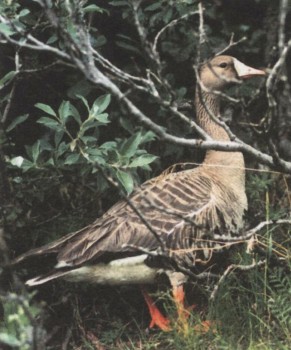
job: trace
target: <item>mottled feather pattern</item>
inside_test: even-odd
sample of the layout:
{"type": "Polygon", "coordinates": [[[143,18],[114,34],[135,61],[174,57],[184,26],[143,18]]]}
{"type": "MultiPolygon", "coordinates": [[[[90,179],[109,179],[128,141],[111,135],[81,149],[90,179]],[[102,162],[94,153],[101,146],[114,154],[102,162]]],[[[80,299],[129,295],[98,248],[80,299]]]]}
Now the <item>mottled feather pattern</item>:
{"type": "MultiPolygon", "coordinates": [[[[170,255],[181,263],[190,264],[208,261],[210,249],[217,244],[210,239],[214,234],[237,234],[242,225],[242,215],[245,207],[236,193],[227,191],[223,183],[213,181],[213,170],[209,173],[201,167],[179,172],[168,173],[148,181],[134,191],[129,199],[134,207],[139,211],[150,226],[161,238],[170,255]],[[231,202],[232,206],[226,205],[231,202]]],[[[81,230],[70,234],[50,244],[31,251],[29,255],[37,255],[45,253],[58,253],[57,259],[63,266],[79,266],[89,261],[99,262],[105,254],[126,252],[137,253],[131,246],[140,247],[150,251],[158,248],[160,243],[144,224],[139,216],[129,205],[125,200],[121,200],[93,223],[81,230]]],[[[21,261],[22,255],[16,260],[21,261]]],[[[219,170],[215,170],[216,176],[219,170]]]]}
{"type": "MultiPolygon", "coordinates": [[[[149,224],[152,229],[159,235],[172,256],[185,263],[194,262],[199,251],[199,259],[203,261],[201,252],[208,258],[205,248],[211,248],[214,244],[209,238],[215,233],[236,232],[241,225],[241,215],[236,215],[237,207],[234,193],[232,199],[233,207],[229,208],[224,202],[230,199],[225,197],[225,191],[222,187],[214,193],[213,182],[206,172],[201,173],[201,167],[177,173],[171,173],[146,182],[129,197],[131,202],[149,224]]],[[[149,250],[156,250],[160,244],[154,235],[144,224],[138,214],[123,200],[114,205],[104,216],[98,219],[84,230],[80,231],[63,246],[58,255],[58,261],[64,261],[71,266],[77,266],[91,260],[97,261],[102,260],[102,256],[106,253],[134,252],[133,246],[139,247],[149,250]]]]}

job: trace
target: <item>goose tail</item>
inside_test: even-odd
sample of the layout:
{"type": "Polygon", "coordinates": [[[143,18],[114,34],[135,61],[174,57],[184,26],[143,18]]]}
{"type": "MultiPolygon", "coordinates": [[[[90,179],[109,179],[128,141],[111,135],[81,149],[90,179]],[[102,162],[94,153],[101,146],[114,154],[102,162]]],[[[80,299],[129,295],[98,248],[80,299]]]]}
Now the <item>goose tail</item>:
{"type": "Polygon", "coordinates": [[[37,277],[30,279],[24,283],[28,286],[35,286],[43,284],[55,279],[62,277],[70,273],[70,270],[66,271],[50,271],[49,273],[37,276],[37,277]]]}

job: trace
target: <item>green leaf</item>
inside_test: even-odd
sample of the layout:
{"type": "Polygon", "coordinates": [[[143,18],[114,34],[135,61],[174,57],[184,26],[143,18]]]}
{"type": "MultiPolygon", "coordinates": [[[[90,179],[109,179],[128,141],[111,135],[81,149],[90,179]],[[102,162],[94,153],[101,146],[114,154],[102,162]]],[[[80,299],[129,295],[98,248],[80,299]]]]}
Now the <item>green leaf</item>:
{"type": "Polygon", "coordinates": [[[110,121],[108,119],[108,113],[101,113],[103,114],[99,114],[94,117],[94,119],[99,121],[100,123],[105,124],[110,123],[110,121]]]}
{"type": "Polygon", "coordinates": [[[5,333],[0,333],[0,343],[2,343],[7,345],[11,347],[20,347],[21,345],[21,343],[14,335],[5,333]]]}
{"type": "Polygon", "coordinates": [[[24,170],[25,171],[29,170],[30,169],[35,167],[35,165],[30,161],[26,159],[21,156],[17,156],[17,157],[11,159],[10,163],[14,166],[15,166],[24,170]]]}
{"type": "Polygon", "coordinates": [[[89,155],[89,157],[90,161],[91,161],[96,164],[97,163],[99,165],[106,165],[106,162],[104,158],[100,156],[96,155],[89,155]]]}
{"type": "Polygon", "coordinates": [[[40,154],[40,141],[38,140],[32,145],[31,150],[32,158],[34,163],[36,163],[37,160],[40,154]]]}
{"type": "Polygon", "coordinates": [[[132,191],[134,187],[134,184],[132,176],[128,173],[124,171],[120,170],[117,170],[116,173],[116,175],[119,181],[122,185],[128,194],[130,194],[132,191]]]}
{"type": "Polygon", "coordinates": [[[135,154],[142,139],[141,132],[138,132],[130,137],[129,139],[125,141],[121,147],[120,151],[120,155],[121,154],[129,158],[133,156],[135,154]]]}
{"type": "Polygon", "coordinates": [[[106,12],[107,14],[110,13],[106,10],[94,4],[90,5],[89,5],[83,8],[84,13],[97,12],[102,13],[106,12]]]}
{"type": "Polygon", "coordinates": [[[44,164],[47,166],[50,166],[55,167],[56,166],[55,162],[53,158],[49,158],[44,164]]]}
{"type": "Polygon", "coordinates": [[[67,151],[68,151],[69,147],[69,145],[67,143],[63,142],[61,142],[58,147],[57,150],[57,155],[58,157],[62,155],[67,151]]]}
{"type": "Polygon", "coordinates": [[[45,150],[52,151],[54,150],[54,148],[46,138],[42,138],[38,141],[40,142],[40,147],[41,151],[45,150]]]}
{"type": "Polygon", "coordinates": [[[71,115],[76,121],[77,121],[79,125],[81,124],[81,120],[80,115],[78,111],[75,107],[76,106],[72,105],[69,101],[63,101],[60,106],[58,110],[59,116],[62,122],[65,123],[71,115]]]}
{"type": "Polygon", "coordinates": [[[18,156],[13,158],[10,160],[10,163],[14,166],[16,166],[20,168],[22,165],[24,161],[24,158],[22,156],[18,156]]]}
{"type": "Polygon", "coordinates": [[[78,94],[78,95],[75,96],[80,99],[81,99],[85,106],[88,112],[90,113],[90,109],[89,105],[87,101],[83,96],[78,94]]]}
{"type": "Polygon", "coordinates": [[[80,155],[78,154],[70,154],[66,159],[64,163],[64,164],[69,165],[76,164],[78,163],[80,159],[80,155]]]}
{"type": "Polygon", "coordinates": [[[134,159],[128,166],[129,167],[141,167],[147,165],[151,163],[155,160],[157,159],[157,157],[153,155],[149,154],[144,154],[134,159]]]}
{"type": "Polygon", "coordinates": [[[49,128],[60,131],[63,130],[61,124],[57,121],[51,118],[47,117],[42,117],[36,121],[38,122],[36,123],[42,124],[49,128]]]}
{"type": "Polygon", "coordinates": [[[24,10],[21,10],[18,16],[21,17],[23,17],[29,14],[31,12],[27,9],[22,9],[24,10]]]}
{"type": "Polygon", "coordinates": [[[94,162],[101,165],[105,165],[106,164],[106,160],[104,158],[101,150],[99,149],[93,148],[89,148],[88,151],[89,159],[94,162]]]}
{"type": "Polygon", "coordinates": [[[86,96],[91,92],[92,88],[92,84],[90,84],[86,79],[85,81],[84,79],[79,81],[70,88],[69,89],[67,92],[68,97],[72,99],[80,98],[80,96],[86,96]]]}
{"type": "Polygon", "coordinates": [[[13,79],[16,73],[15,71],[11,71],[7,73],[4,77],[0,79],[0,88],[2,88],[5,84],[13,79]]]}
{"type": "Polygon", "coordinates": [[[67,16],[67,21],[65,23],[67,24],[66,29],[66,30],[70,35],[71,37],[75,39],[77,38],[78,30],[74,23],[72,22],[72,18],[68,17],[67,16]]]}
{"type": "Polygon", "coordinates": [[[118,1],[111,1],[109,4],[113,6],[129,6],[129,4],[127,0],[120,0],[118,1]]]}
{"type": "Polygon", "coordinates": [[[99,126],[99,122],[93,119],[87,119],[82,125],[79,133],[81,137],[84,133],[84,132],[92,128],[97,128],[99,126]]]}
{"type": "Polygon", "coordinates": [[[15,34],[15,32],[16,31],[12,30],[11,26],[4,23],[0,23],[0,33],[2,33],[7,36],[9,36],[15,34]]]}
{"type": "Polygon", "coordinates": [[[163,3],[158,1],[158,2],[155,3],[146,7],[145,10],[146,11],[154,11],[162,7],[164,7],[164,4],[163,3]]]}
{"type": "Polygon", "coordinates": [[[56,34],[52,34],[54,35],[51,35],[48,39],[46,43],[49,45],[54,43],[58,40],[58,36],[56,34]]]}
{"type": "Polygon", "coordinates": [[[105,36],[104,35],[100,35],[96,38],[93,38],[91,39],[92,45],[94,48],[100,48],[100,47],[105,45],[107,42],[107,40],[105,36]]]}
{"type": "Polygon", "coordinates": [[[20,116],[14,119],[10,125],[6,128],[6,132],[10,132],[12,130],[18,125],[22,123],[26,120],[27,120],[27,119],[29,115],[27,114],[20,116]]]}
{"type": "Polygon", "coordinates": [[[148,142],[153,141],[156,139],[156,135],[155,133],[151,131],[148,131],[142,135],[142,137],[141,144],[146,143],[148,142]]]}
{"type": "Polygon", "coordinates": [[[70,104],[70,110],[71,114],[75,120],[76,120],[79,125],[81,125],[82,122],[81,119],[79,112],[73,104],[70,104]]]}
{"type": "Polygon", "coordinates": [[[83,136],[79,138],[84,142],[85,146],[86,145],[94,143],[95,146],[96,142],[96,137],[92,136],[83,136]]]}
{"type": "Polygon", "coordinates": [[[163,15],[163,19],[164,23],[169,23],[171,19],[173,16],[173,9],[169,7],[165,14],[163,15]]]}
{"type": "Polygon", "coordinates": [[[42,103],[39,103],[35,104],[35,107],[41,110],[50,115],[55,117],[57,116],[53,109],[48,105],[42,103]]]}
{"type": "Polygon", "coordinates": [[[129,51],[136,53],[136,54],[141,55],[141,53],[137,48],[136,46],[132,44],[126,43],[123,41],[116,41],[117,46],[118,46],[129,51]]]}
{"type": "Polygon", "coordinates": [[[133,134],[135,129],[134,124],[133,122],[126,117],[121,116],[119,120],[120,121],[120,125],[128,132],[132,134],[133,134]]]}
{"type": "Polygon", "coordinates": [[[93,155],[102,155],[102,153],[100,149],[98,148],[88,148],[87,151],[88,154],[93,155]]]}
{"type": "Polygon", "coordinates": [[[64,131],[62,130],[58,130],[55,132],[54,141],[56,146],[58,146],[60,143],[63,137],[64,133],[64,131]]]}
{"type": "Polygon", "coordinates": [[[130,36],[120,33],[116,35],[119,36],[117,37],[124,39],[133,43],[135,42],[130,36]]]}
{"type": "Polygon", "coordinates": [[[63,123],[67,123],[66,122],[69,116],[71,116],[70,106],[70,102],[68,101],[62,101],[62,102],[58,110],[58,112],[60,119],[63,123]]]}
{"type": "Polygon", "coordinates": [[[110,94],[106,94],[97,98],[94,102],[90,111],[91,116],[95,116],[102,113],[108,106],[111,100],[111,96],[110,94]]]}
{"type": "Polygon", "coordinates": [[[108,151],[109,150],[115,149],[117,145],[116,141],[108,141],[104,143],[98,148],[100,149],[108,151]]]}

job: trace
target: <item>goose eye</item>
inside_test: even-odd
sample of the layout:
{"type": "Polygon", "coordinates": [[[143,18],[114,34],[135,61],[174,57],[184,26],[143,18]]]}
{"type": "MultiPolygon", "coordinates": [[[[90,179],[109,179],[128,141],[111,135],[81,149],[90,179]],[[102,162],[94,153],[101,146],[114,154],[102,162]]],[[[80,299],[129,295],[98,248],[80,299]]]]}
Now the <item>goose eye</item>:
{"type": "Polygon", "coordinates": [[[225,62],[223,62],[219,64],[219,67],[224,68],[228,67],[227,66],[227,63],[225,62]]]}

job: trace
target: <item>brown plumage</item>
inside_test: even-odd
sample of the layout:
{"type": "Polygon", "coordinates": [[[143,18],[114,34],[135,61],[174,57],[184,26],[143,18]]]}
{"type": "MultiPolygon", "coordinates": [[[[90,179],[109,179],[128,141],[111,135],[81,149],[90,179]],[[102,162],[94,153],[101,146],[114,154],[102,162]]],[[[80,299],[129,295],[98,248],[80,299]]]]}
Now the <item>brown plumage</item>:
{"type": "MultiPolygon", "coordinates": [[[[201,166],[194,169],[170,173],[148,181],[134,191],[129,198],[132,204],[142,215],[149,225],[159,236],[170,255],[181,264],[191,267],[195,264],[204,263],[209,259],[210,249],[213,245],[211,239],[214,234],[229,235],[238,235],[243,225],[243,214],[247,207],[247,200],[245,192],[245,175],[243,154],[236,152],[226,152],[209,150],[201,166]]],[[[151,268],[147,266],[148,256],[131,246],[141,247],[148,251],[154,251],[159,248],[160,242],[144,223],[139,216],[125,200],[121,200],[93,223],[80,231],[70,234],[54,242],[24,254],[15,261],[19,262],[29,256],[56,253],[58,263],[54,271],[29,281],[28,285],[37,285],[61,276],[73,280],[112,284],[135,283],[152,283],[161,270],[157,267],[151,268]],[[138,266],[137,271],[133,270],[138,266]]],[[[231,56],[218,56],[202,66],[199,73],[201,85],[197,87],[195,102],[198,121],[202,128],[215,140],[229,141],[228,133],[210,116],[209,111],[219,119],[219,95],[212,92],[216,90],[220,91],[241,79],[265,74],[263,72],[246,66],[231,56]]],[[[181,284],[184,280],[179,274],[169,273],[172,284],[181,284]]]]}

